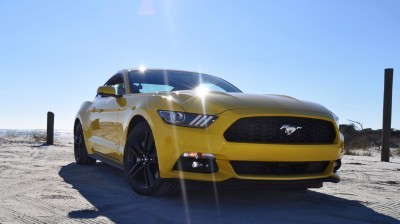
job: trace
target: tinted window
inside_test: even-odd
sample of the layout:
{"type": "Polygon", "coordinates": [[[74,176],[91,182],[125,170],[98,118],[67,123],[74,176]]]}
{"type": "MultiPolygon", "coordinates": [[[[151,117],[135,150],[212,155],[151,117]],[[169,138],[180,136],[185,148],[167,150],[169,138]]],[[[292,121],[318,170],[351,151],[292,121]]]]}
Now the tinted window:
{"type": "Polygon", "coordinates": [[[113,76],[110,80],[106,82],[105,86],[113,86],[117,95],[124,95],[125,93],[125,87],[124,80],[122,75],[118,74],[118,75],[113,76]]]}
{"type": "Polygon", "coordinates": [[[212,91],[227,92],[242,92],[234,86],[228,82],[224,80],[217,77],[204,74],[193,73],[189,72],[174,71],[154,70],[148,70],[144,72],[136,71],[131,71],[129,74],[129,80],[131,88],[132,93],[150,93],[155,92],[168,91],[193,90],[201,85],[207,87],[212,91]]]}

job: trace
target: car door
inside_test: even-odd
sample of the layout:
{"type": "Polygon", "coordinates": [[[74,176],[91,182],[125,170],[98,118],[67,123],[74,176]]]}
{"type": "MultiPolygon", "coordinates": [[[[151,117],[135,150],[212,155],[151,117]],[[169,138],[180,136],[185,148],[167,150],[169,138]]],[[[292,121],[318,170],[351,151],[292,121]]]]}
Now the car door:
{"type": "Polygon", "coordinates": [[[124,101],[126,104],[125,95],[125,86],[123,74],[117,74],[110,79],[104,86],[113,86],[118,97],[114,96],[103,96],[97,95],[92,104],[88,109],[90,114],[91,127],[92,131],[92,136],[88,139],[94,152],[106,158],[118,161],[120,156],[119,148],[120,140],[120,136],[122,133],[122,123],[118,119],[120,108],[124,106],[124,101]]]}

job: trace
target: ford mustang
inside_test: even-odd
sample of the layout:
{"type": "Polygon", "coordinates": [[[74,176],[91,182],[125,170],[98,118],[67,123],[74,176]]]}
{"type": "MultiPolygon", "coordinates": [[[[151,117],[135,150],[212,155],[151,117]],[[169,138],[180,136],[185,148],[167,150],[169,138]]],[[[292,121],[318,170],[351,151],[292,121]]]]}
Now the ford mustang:
{"type": "Polygon", "coordinates": [[[97,160],[113,165],[123,170],[129,184],[136,193],[143,195],[164,195],[173,191],[180,181],[199,181],[217,183],[261,183],[273,186],[287,186],[295,188],[311,188],[322,187],[324,182],[340,182],[338,171],[343,153],[343,137],[338,128],[338,118],[330,111],[321,105],[281,95],[247,94],[223,79],[209,75],[183,71],[150,69],[126,69],[118,72],[103,85],[98,88],[96,98],[83,103],[76,117],[74,125],[74,152],[76,163],[80,165],[88,165],[95,164],[97,160]]]}

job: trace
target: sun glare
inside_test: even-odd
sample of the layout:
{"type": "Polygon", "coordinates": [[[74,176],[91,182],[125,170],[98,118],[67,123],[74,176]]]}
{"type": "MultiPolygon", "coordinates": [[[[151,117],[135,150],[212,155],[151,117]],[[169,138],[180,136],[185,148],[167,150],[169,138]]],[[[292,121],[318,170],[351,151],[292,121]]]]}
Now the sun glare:
{"type": "Polygon", "coordinates": [[[196,93],[197,95],[202,97],[206,96],[209,92],[210,91],[208,87],[207,89],[207,87],[203,85],[199,85],[199,86],[195,88],[196,93]]]}
{"type": "Polygon", "coordinates": [[[169,100],[167,101],[172,101],[173,99],[173,97],[171,96],[160,96],[163,98],[169,100]]]}
{"type": "Polygon", "coordinates": [[[138,66],[140,67],[138,68],[141,73],[142,71],[142,73],[146,71],[146,70],[145,66],[141,65],[142,66],[138,66]]]}

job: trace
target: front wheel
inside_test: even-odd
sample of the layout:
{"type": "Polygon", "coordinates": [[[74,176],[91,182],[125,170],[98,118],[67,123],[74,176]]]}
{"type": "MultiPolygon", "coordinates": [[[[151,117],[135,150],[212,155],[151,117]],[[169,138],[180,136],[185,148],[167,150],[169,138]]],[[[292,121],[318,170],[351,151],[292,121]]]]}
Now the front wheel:
{"type": "Polygon", "coordinates": [[[147,122],[141,122],[133,128],[128,137],[124,152],[124,172],[129,184],[134,191],[139,194],[144,195],[160,196],[172,193],[174,190],[177,184],[174,182],[163,180],[160,176],[157,153],[154,138],[152,132],[147,122]]]}
{"type": "Polygon", "coordinates": [[[96,159],[94,159],[88,156],[83,133],[81,124],[79,123],[75,126],[74,133],[74,153],[75,159],[77,164],[82,165],[92,165],[96,163],[96,159]]]}

